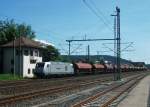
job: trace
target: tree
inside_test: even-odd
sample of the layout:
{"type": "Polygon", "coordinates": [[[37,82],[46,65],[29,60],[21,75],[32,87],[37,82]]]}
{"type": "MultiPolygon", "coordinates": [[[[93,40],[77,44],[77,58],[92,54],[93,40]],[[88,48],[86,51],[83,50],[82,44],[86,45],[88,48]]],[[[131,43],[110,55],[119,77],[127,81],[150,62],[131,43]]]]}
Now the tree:
{"type": "Polygon", "coordinates": [[[14,40],[14,39],[19,37],[22,36],[32,39],[35,38],[35,34],[33,30],[32,32],[31,26],[24,24],[25,23],[19,24],[15,23],[14,20],[1,20],[0,23],[0,45],[4,44],[10,41],[14,40]]]}
{"type": "Polygon", "coordinates": [[[44,62],[49,61],[53,61],[60,60],[60,54],[56,48],[50,45],[46,47],[44,51],[43,49],[43,60],[44,62]]]}
{"type": "Polygon", "coordinates": [[[105,63],[104,59],[100,59],[100,64],[105,64],[105,63]]]}

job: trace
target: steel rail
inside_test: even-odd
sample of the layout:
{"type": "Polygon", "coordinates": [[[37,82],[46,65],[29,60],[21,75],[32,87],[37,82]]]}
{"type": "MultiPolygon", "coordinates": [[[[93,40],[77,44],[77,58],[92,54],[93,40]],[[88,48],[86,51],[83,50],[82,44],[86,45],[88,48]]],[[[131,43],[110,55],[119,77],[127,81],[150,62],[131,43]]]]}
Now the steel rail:
{"type": "MultiPolygon", "coordinates": [[[[140,76],[142,75],[137,75],[139,76],[136,76],[121,84],[113,87],[111,87],[108,89],[102,92],[100,92],[93,96],[91,96],[80,102],[73,105],[72,107],[81,107],[83,105],[93,101],[94,100],[98,98],[103,95],[104,95],[109,92],[118,88],[126,84],[134,79],[135,79],[140,76]]],[[[105,106],[104,105],[104,107],[105,107],[105,106]]]]}
{"type": "Polygon", "coordinates": [[[110,77],[108,80],[108,78],[104,80],[100,79],[98,81],[98,79],[94,81],[90,82],[84,81],[86,82],[81,82],[80,84],[78,83],[76,84],[64,85],[60,87],[50,88],[39,90],[34,91],[30,92],[28,92],[20,94],[7,97],[3,98],[0,99],[0,105],[7,105],[11,103],[15,103],[17,101],[27,100],[28,99],[40,96],[43,96],[48,94],[52,94],[56,93],[63,92],[66,90],[76,89],[81,87],[90,85],[102,82],[110,81],[110,77]]]}
{"type": "Polygon", "coordinates": [[[112,102],[113,104],[113,100],[114,101],[120,96],[124,93],[126,92],[139,82],[143,77],[142,77],[138,79],[131,84],[119,93],[115,96],[113,97],[101,106],[99,107],[108,107],[112,102]]]}
{"type": "Polygon", "coordinates": [[[77,84],[73,85],[72,84],[70,85],[58,87],[52,88],[41,90],[30,92],[17,95],[4,98],[0,99],[0,105],[5,105],[16,102],[17,101],[19,101],[29,99],[34,97],[41,96],[49,94],[52,94],[64,91],[70,89],[68,90],[75,89],[76,89],[80,87],[87,86],[92,84],[96,84],[96,83],[109,81],[111,79],[102,80],[101,78],[100,80],[96,80],[91,82],[86,83],[88,82],[82,82],[81,84],[77,84]]]}
{"type": "MultiPolygon", "coordinates": [[[[84,76],[86,77],[82,76],[78,76],[80,77],[72,77],[74,78],[70,77],[61,78],[61,81],[60,78],[55,79],[57,78],[51,78],[50,81],[46,81],[50,79],[38,79],[34,80],[34,79],[27,80],[13,81],[3,81],[5,82],[1,81],[0,82],[0,89],[10,88],[17,87],[15,86],[20,87],[21,87],[32,84],[39,84],[39,82],[42,83],[57,82],[71,81],[70,80],[72,81],[85,80],[89,78],[89,76],[84,76]]],[[[109,77],[112,75],[110,74],[105,75],[107,74],[102,74],[100,75],[90,76],[90,78],[97,78],[97,76],[100,76],[100,78],[103,78],[104,76],[107,77],[105,76],[109,77]]]]}
{"type": "Polygon", "coordinates": [[[97,76],[93,78],[92,76],[90,79],[86,77],[87,78],[80,78],[73,80],[75,79],[60,80],[62,81],[58,80],[60,81],[46,81],[34,83],[29,83],[25,84],[27,83],[21,85],[20,83],[20,85],[16,85],[12,86],[2,87],[0,85],[0,93],[3,95],[5,95],[1,97],[0,98],[5,98],[6,95],[8,97],[14,95],[12,96],[17,95],[23,93],[31,92],[39,90],[57,87],[64,86],[64,83],[70,84],[74,85],[73,84],[77,83],[81,82],[79,83],[89,82],[101,79],[102,80],[109,79],[111,81],[113,80],[112,76],[108,75],[104,78],[105,77],[100,77],[98,78],[97,76]]]}

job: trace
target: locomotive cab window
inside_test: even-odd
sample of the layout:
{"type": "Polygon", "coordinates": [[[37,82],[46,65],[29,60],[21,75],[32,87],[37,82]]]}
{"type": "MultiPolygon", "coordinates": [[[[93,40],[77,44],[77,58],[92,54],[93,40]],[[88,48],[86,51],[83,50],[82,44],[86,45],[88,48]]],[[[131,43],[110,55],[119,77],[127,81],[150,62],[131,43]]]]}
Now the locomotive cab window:
{"type": "Polygon", "coordinates": [[[47,64],[47,69],[49,66],[49,64],[47,64]]]}
{"type": "Polygon", "coordinates": [[[36,67],[44,67],[44,63],[38,63],[37,62],[36,67]]]}

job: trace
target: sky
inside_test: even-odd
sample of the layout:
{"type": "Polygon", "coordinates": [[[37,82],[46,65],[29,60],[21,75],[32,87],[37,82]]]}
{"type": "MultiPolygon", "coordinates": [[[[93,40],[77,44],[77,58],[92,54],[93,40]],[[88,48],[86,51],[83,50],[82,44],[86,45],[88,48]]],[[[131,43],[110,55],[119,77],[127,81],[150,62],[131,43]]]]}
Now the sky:
{"type": "MultiPolygon", "coordinates": [[[[125,50],[127,51],[122,51],[121,56],[123,58],[134,61],[145,61],[146,63],[150,63],[150,50],[148,47],[150,43],[150,16],[149,12],[150,10],[149,3],[150,5],[150,0],[108,0],[0,0],[1,5],[0,8],[0,20],[10,19],[14,19],[18,23],[24,23],[28,25],[31,25],[32,29],[36,32],[36,38],[38,39],[45,40],[54,44],[59,51],[63,54],[68,54],[68,43],[65,41],[68,39],[89,39],[100,38],[98,39],[105,38],[113,38],[113,22],[114,20],[111,14],[115,14],[115,7],[118,6],[121,11],[120,16],[121,14],[121,43],[122,41],[121,48],[123,49],[129,46],[131,41],[134,44],[125,50]],[[86,3],[96,11],[99,17],[97,17],[85,3],[86,3]]],[[[98,54],[103,55],[114,55],[113,51],[109,51],[113,48],[113,41],[98,41],[96,42],[73,42],[71,45],[71,53],[76,55],[83,54],[83,55],[87,54],[87,45],[90,45],[90,54],[94,55],[98,54]]]]}

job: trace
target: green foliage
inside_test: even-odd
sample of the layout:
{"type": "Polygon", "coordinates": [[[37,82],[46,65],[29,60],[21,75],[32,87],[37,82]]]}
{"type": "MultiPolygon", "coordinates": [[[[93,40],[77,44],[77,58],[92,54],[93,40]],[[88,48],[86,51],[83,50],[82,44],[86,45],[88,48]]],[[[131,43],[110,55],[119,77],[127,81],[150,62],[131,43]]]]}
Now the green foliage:
{"type": "Polygon", "coordinates": [[[60,61],[63,62],[68,62],[72,63],[72,60],[68,57],[60,56],[60,61]]]}
{"type": "Polygon", "coordinates": [[[100,59],[100,64],[105,64],[105,63],[104,59],[100,59]]]}
{"type": "Polygon", "coordinates": [[[19,76],[16,75],[14,78],[14,75],[10,74],[0,74],[0,80],[19,80],[24,78],[20,78],[19,76]]]}
{"type": "Polygon", "coordinates": [[[4,44],[10,41],[14,40],[14,38],[18,38],[18,37],[22,36],[32,39],[36,36],[35,35],[34,31],[32,31],[31,26],[24,24],[25,23],[19,24],[15,23],[14,20],[1,20],[0,23],[0,45],[4,44]]]}
{"type": "Polygon", "coordinates": [[[60,54],[56,48],[52,46],[48,45],[50,46],[47,46],[43,52],[43,60],[44,62],[49,61],[59,61],[60,59],[60,54]]]}

